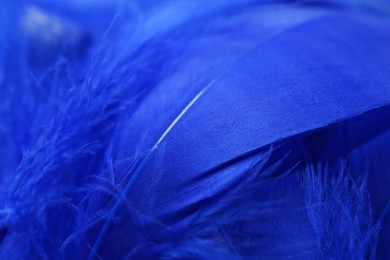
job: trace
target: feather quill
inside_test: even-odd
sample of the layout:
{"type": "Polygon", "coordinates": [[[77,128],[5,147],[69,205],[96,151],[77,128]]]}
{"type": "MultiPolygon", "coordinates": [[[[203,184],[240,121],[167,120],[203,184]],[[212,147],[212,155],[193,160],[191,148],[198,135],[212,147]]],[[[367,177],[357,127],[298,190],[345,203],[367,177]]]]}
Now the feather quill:
{"type": "Polygon", "coordinates": [[[340,7],[327,3],[258,2],[250,0],[217,2],[203,1],[163,1],[156,3],[148,1],[82,2],[69,2],[54,6],[51,0],[35,0],[30,3],[19,2],[20,6],[7,1],[2,16],[0,47],[0,94],[4,101],[0,106],[0,140],[5,144],[0,148],[1,164],[0,256],[7,259],[128,258],[207,258],[242,259],[258,257],[271,258],[373,258],[390,254],[385,247],[390,229],[387,225],[389,192],[377,179],[389,177],[385,148],[388,143],[388,125],[381,122],[387,118],[390,99],[388,66],[390,49],[388,16],[362,10],[358,13],[351,11],[346,3],[340,7]],[[32,6],[47,17],[57,17],[63,31],[59,35],[70,43],[54,46],[55,62],[49,56],[42,60],[27,59],[28,53],[50,47],[41,34],[23,35],[23,29],[14,25],[23,21],[23,10],[31,10],[32,6]],[[362,162],[376,170],[359,171],[362,162]],[[83,10],[91,8],[95,16],[87,18],[83,10]],[[379,166],[362,151],[376,155],[379,166]],[[364,125],[352,129],[345,126],[364,125]]]}

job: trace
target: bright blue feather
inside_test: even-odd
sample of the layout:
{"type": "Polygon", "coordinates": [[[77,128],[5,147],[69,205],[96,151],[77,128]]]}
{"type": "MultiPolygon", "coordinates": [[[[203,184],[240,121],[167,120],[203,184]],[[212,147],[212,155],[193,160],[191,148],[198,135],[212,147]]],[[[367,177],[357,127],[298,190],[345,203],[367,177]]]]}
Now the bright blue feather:
{"type": "Polygon", "coordinates": [[[256,1],[252,0],[220,1],[70,1],[58,4],[50,0],[4,1],[0,11],[0,257],[6,259],[128,259],[210,259],[275,259],[288,258],[385,259],[389,257],[390,225],[389,221],[390,175],[388,155],[390,120],[390,21],[386,1],[256,1]]]}

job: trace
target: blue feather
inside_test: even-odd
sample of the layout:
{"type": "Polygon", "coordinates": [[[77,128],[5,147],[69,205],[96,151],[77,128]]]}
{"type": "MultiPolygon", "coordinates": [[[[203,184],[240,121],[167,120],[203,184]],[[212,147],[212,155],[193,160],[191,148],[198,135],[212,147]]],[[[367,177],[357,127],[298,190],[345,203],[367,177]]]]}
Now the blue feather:
{"type": "Polygon", "coordinates": [[[58,4],[50,0],[20,1],[2,2],[0,32],[0,257],[6,259],[105,259],[128,258],[177,259],[317,258],[370,259],[390,257],[389,243],[390,229],[388,218],[390,190],[390,175],[387,148],[389,144],[390,65],[390,23],[386,8],[380,10],[373,8],[386,2],[314,1],[257,1],[251,0],[221,1],[70,1],[58,4]]]}

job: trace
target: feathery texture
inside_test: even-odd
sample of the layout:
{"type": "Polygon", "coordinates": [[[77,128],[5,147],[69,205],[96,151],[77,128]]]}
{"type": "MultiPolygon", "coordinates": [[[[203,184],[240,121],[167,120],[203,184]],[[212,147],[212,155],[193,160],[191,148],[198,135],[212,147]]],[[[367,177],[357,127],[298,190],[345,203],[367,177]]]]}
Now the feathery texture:
{"type": "Polygon", "coordinates": [[[354,259],[390,258],[390,226],[388,218],[390,191],[390,170],[387,149],[390,143],[390,21],[388,4],[384,1],[257,1],[251,0],[207,1],[107,1],[70,1],[58,3],[51,0],[16,1],[6,0],[0,5],[0,257],[6,259],[173,259],[319,258],[354,259]]]}

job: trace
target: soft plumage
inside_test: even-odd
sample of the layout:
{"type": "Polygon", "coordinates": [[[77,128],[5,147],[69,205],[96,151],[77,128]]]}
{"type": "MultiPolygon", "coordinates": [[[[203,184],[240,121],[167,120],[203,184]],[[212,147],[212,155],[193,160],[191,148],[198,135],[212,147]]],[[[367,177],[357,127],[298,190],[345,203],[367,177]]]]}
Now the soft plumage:
{"type": "Polygon", "coordinates": [[[205,259],[288,258],[385,259],[390,256],[388,247],[390,230],[388,218],[390,190],[390,172],[387,148],[389,144],[390,64],[390,25],[385,2],[306,2],[237,0],[233,1],[72,1],[58,4],[48,0],[8,1],[2,3],[0,31],[0,197],[0,257],[6,259],[115,259],[119,258],[142,259],[205,259]]]}

